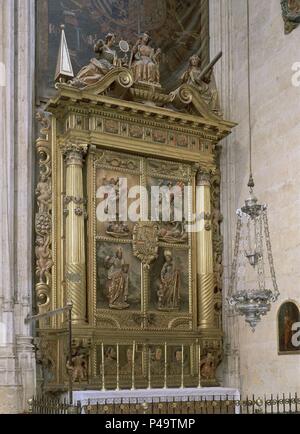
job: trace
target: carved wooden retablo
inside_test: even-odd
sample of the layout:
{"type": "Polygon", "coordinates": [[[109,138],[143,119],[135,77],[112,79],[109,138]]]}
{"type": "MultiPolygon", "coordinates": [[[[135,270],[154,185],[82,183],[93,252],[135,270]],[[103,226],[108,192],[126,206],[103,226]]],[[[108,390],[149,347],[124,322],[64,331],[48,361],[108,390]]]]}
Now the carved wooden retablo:
{"type": "Polygon", "coordinates": [[[217,94],[210,69],[203,77],[199,68],[199,59],[194,55],[178,88],[167,94],[160,85],[159,68],[162,53],[151,46],[149,35],[145,33],[123,60],[117,58],[114,49],[115,36],[111,35],[96,45],[96,57],[74,78],[67,82],[58,68],[57,96],[49,101],[44,113],[38,113],[42,128],[37,144],[40,174],[36,190],[37,205],[36,222],[36,288],[38,311],[42,313],[62,307],[69,301],[73,301],[73,353],[70,361],[67,347],[68,331],[64,317],[53,317],[50,322],[40,321],[38,332],[40,353],[44,374],[44,389],[55,391],[66,390],[70,371],[76,388],[157,387],[183,385],[188,386],[197,385],[200,377],[203,385],[217,385],[216,369],[222,358],[221,302],[222,278],[222,249],[220,201],[219,142],[229,134],[234,125],[220,118],[217,94]],[[178,200],[184,193],[186,214],[180,220],[178,200]],[[161,206],[165,199],[170,205],[169,219],[163,216],[161,206]],[[158,202],[154,207],[150,192],[159,189],[158,202]],[[129,218],[129,214],[138,214],[137,220],[129,218]]]}

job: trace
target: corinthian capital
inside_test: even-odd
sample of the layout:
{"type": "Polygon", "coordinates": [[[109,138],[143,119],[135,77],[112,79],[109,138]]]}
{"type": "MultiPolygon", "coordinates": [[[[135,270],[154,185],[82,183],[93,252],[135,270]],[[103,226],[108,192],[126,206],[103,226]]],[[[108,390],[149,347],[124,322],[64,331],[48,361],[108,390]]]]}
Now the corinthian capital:
{"type": "Polygon", "coordinates": [[[61,146],[61,150],[64,156],[65,156],[66,164],[68,165],[73,164],[77,164],[82,165],[83,159],[86,154],[88,150],[88,146],[87,144],[77,143],[73,143],[67,142],[69,143],[63,143],[61,146]]]}
{"type": "Polygon", "coordinates": [[[196,176],[197,186],[211,186],[211,179],[213,174],[212,170],[208,169],[204,169],[203,168],[199,169],[196,176]]]}

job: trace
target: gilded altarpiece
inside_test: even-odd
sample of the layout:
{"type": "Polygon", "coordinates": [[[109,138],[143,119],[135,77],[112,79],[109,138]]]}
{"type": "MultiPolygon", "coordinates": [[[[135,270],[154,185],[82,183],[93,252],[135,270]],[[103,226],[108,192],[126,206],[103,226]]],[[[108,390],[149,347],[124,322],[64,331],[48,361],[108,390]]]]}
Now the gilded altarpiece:
{"type": "MultiPolygon", "coordinates": [[[[112,388],[137,388],[182,386],[182,377],[186,387],[196,385],[200,376],[202,386],[217,385],[216,369],[222,358],[221,302],[222,258],[221,217],[219,203],[219,141],[229,134],[234,124],[223,120],[215,110],[211,110],[194,87],[184,84],[169,95],[157,87],[135,84],[132,74],[124,67],[114,69],[95,85],[79,88],[63,83],[58,85],[57,96],[49,101],[45,112],[37,114],[42,126],[41,135],[37,142],[40,176],[37,188],[36,240],[37,272],[37,305],[39,313],[63,307],[69,301],[73,301],[73,363],[68,360],[68,337],[67,324],[63,317],[52,318],[50,322],[39,322],[38,336],[42,343],[39,348],[39,361],[44,373],[44,389],[51,391],[64,391],[68,385],[68,366],[72,365],[74,388],[82,389],[112,388]],[[159,214],[156,222],[150,220],[149,192],[152,186],[190,188],[187,203],[188,213],[197,217],[200,229],[189,233],[184,222],[162,221],[159,214]],[[120,195],[134,187],[140,200],[138,210],[143,218],[138,221],[123,221],[119,216],[114,220],[101,221],[98,217],[102,204],[100,190],[106,186],[115,191],[117,202],[120,195]]],[[[136,206],[136,197],[128,197],[128,208],[136,206]]]]}

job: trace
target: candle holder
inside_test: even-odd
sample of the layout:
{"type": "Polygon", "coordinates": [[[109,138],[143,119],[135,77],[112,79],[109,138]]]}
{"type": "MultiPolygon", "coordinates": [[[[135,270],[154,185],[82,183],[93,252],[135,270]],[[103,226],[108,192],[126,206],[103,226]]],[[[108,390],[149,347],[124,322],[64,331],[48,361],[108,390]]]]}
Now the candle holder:
{"type": "Polygon", "coordinates": [[[101,345],[102,361],[102,389],[103,391],[107,390],[105,388],[105,368],[104,351],[104,345],[103,341],[101,345]]]}

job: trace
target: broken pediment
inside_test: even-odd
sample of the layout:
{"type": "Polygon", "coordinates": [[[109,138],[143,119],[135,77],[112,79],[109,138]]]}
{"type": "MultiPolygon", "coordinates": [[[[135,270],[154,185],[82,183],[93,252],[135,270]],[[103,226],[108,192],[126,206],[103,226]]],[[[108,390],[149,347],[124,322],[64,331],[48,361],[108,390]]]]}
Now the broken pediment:
{"type": "Polygon", "coordinates": [[[125,101],[129,101],[139,103],[148,106],[165,108],[176,112],[185,113],[201,117],[208,120],[218,121],[222,120],[217,111],[210,110],[209,105],[201,95],[201,92],[195,87],[191,85],[185,84],[180,85],[177,89],[169,93],[165,93],[160,86],[147,83],[135,83],[132,72],[128,68],[120,67],[111,70],[95,84],[79,87],[71,83],[60,83],[56,85],[57,89],[73,90],[82,95],[81,99],[85,99],[88,94],[92,100],[94,96],[105,96],[125,101]]]}
{"type": "MultiPolygon", "coordinates": [[[[65,74],[62,67],[58,67],[59,71],[56,75],[57,88],[72,88],[91,96],[106,96],[125,101],[138,103],[148,106],[158,107],[181,113],[187,113],[194,116],[200,116],[206,120],[220,121],[219,99],[213,76],[213,67],[221,57],[222,53],[218,54],[209,65],[202,69],[199,55],[192,55],[177,88],[168,94],[162,87],[160,81],[160,64],[162,60],[162,53],[160,49],[151,47],[151,39],[147,31],[140,36],[135,45],[130,47],[126,41],[120,41],[119,49],[125,56],[119,57],[116,48],[116,39],[114,34],[109,33],[104,40],[98,40],[94,46],[95,56],[90,62],[81,69],[75,77],[70,78],[70,74],[65,74]]],[[[71,72],[70,58],[63,28],[62,34],[58,65],[68,64],[71,72]]]]}

